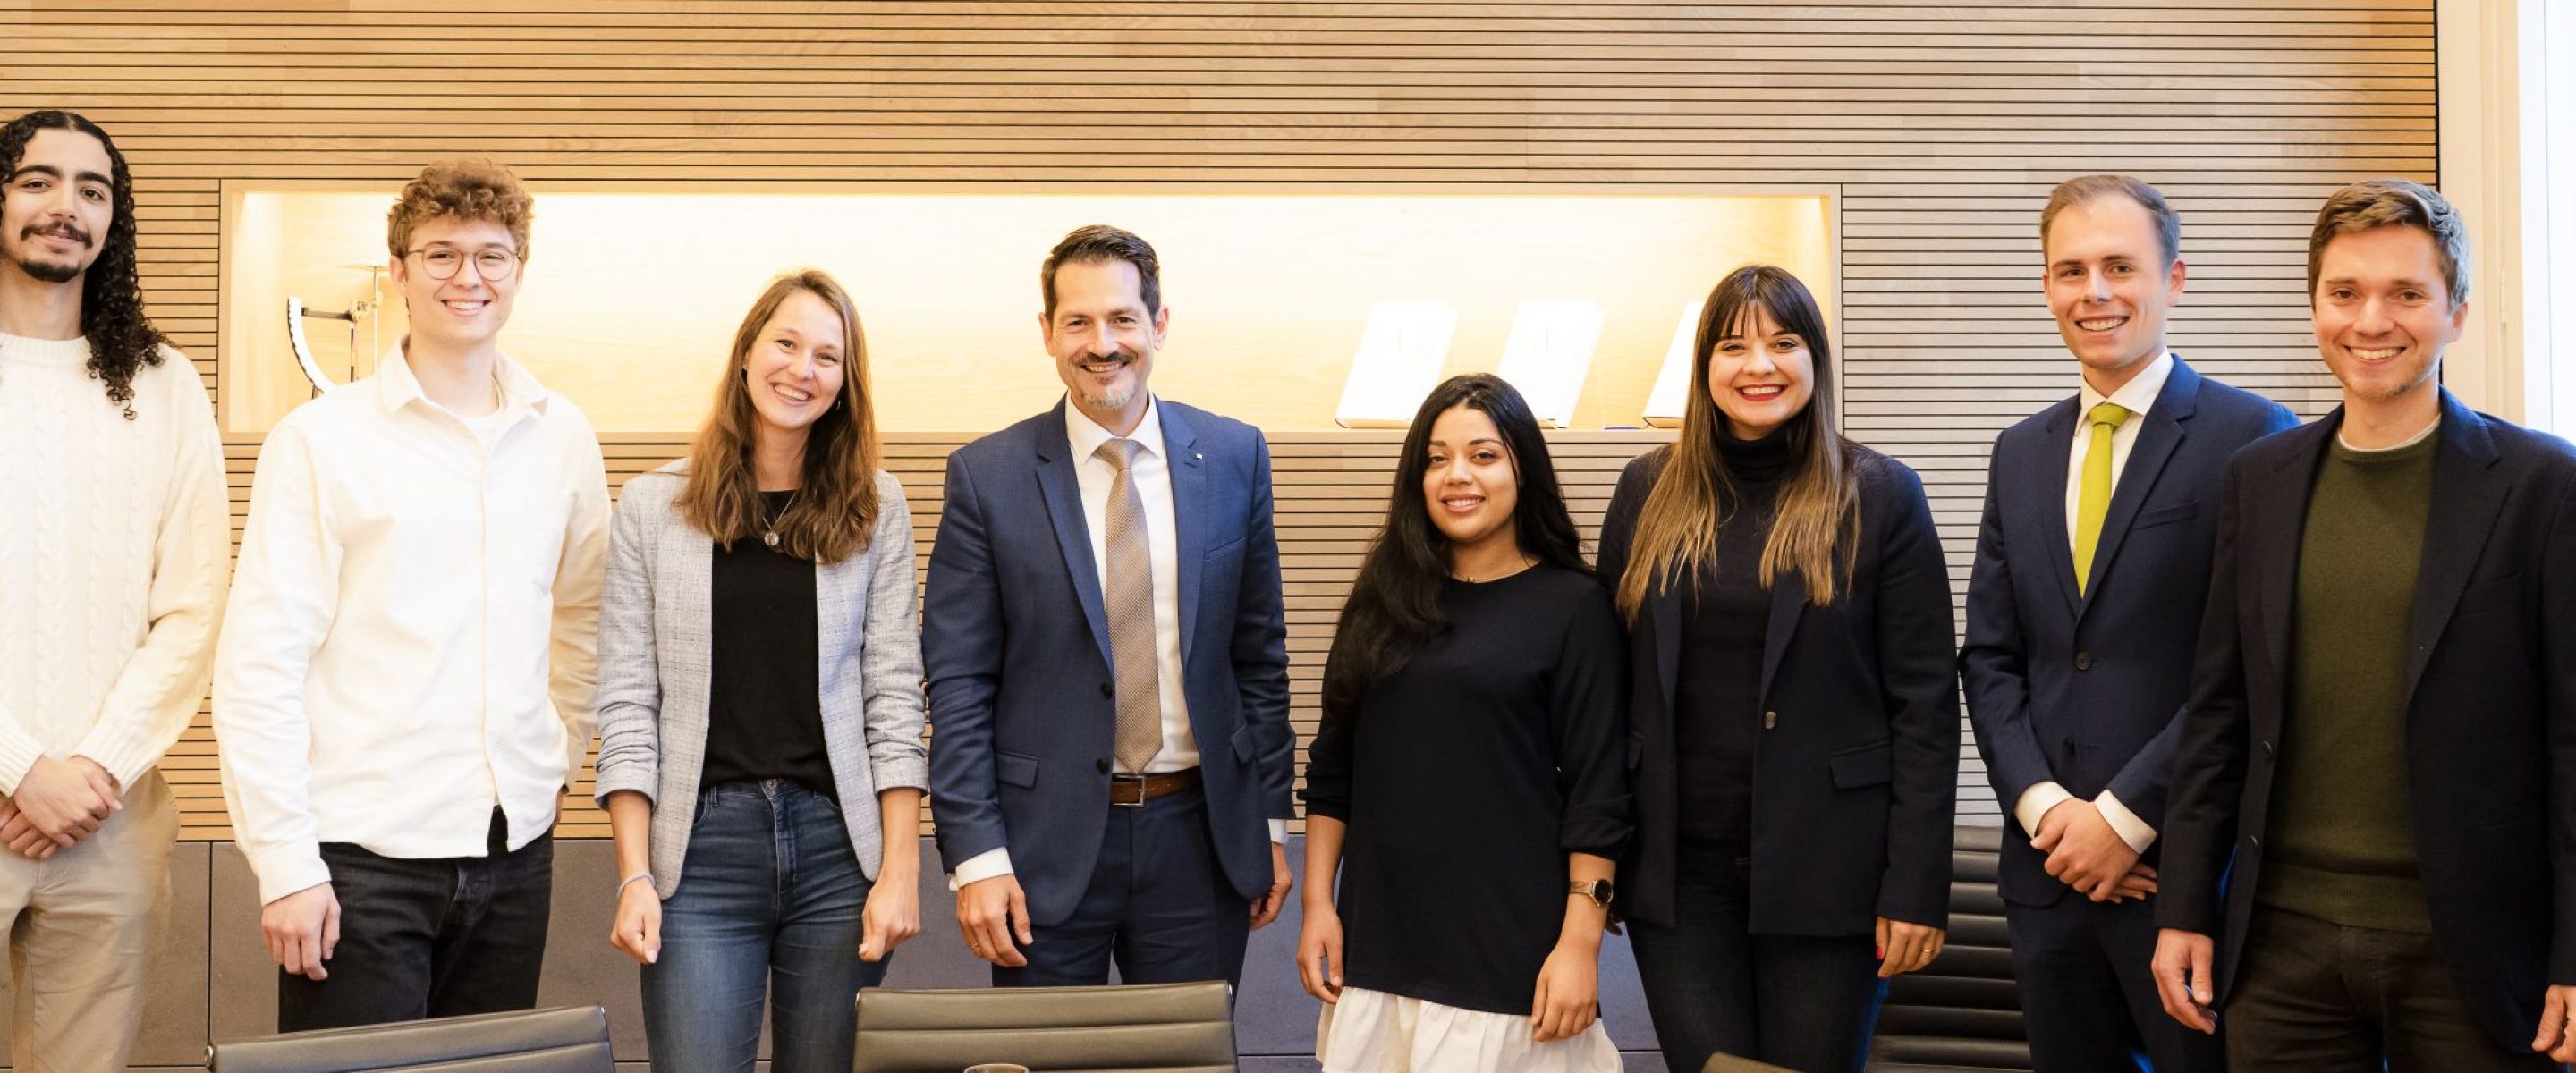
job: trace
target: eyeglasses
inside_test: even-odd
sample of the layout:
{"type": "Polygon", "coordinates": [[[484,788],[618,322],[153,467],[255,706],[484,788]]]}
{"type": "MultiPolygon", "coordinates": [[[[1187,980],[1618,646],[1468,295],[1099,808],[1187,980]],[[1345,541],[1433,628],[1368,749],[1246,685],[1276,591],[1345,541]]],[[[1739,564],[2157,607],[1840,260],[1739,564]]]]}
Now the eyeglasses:
{"type": "Polygon", "coordinates": [[[497,283],[509,279],[519,266],[519,257],[512,251],[497,247],[480,250],[469,257],[461,251],[447,246],[429,246],[405,252],[405,256],[418,255],[425,271],[434,280],[445,281],[454,278],[466,261],[471,260],[480,279],[488,283],[497,283]]]}

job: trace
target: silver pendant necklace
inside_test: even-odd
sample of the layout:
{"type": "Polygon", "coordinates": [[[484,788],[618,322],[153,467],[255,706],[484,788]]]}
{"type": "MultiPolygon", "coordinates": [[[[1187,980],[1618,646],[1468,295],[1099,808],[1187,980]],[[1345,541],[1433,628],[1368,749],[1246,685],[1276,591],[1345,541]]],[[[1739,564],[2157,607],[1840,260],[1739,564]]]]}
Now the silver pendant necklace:
{"type": "Polygon", "coordinates": [[[801,493],[801,487],[792,492],[787,501],[775,516],[765,516],[764,521],[764,529],[762,540],[765,546],[774,549],[780,545],[781,539],[776,529],[778,522],[783,519],[792,508],[796,499],[801,493]]]}

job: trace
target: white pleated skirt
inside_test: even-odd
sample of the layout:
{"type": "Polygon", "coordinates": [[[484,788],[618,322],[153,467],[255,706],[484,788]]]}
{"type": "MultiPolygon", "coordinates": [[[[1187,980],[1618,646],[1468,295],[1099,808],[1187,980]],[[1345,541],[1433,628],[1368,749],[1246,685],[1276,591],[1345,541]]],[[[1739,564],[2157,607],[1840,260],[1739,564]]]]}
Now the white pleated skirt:
{"type": "Polygon", "coordinates": [[[1325,1073],[1618,1073],[1621,1067],[1618,1053],[1598,1019],[1576,1037],[1545,1043],[1534,1042],[1527,1016],[1459,1009],[1428,1001],[1358,988],[1345,988],[1336,1004],[1324,1005],[1317,1030],[1317,1057],[1325,1073]]]}

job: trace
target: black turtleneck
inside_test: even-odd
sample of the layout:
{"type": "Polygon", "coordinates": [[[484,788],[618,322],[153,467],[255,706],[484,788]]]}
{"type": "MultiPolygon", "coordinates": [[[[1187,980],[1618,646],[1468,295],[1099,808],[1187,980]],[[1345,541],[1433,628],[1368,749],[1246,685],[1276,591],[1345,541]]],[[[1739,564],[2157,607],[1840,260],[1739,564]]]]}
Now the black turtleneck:
{"type": "Polygon", "coordinates": [[[1721,436],[1718,451],[1734,494],[1733,508],[1720,527],[1713,561],[1699,572],[1693,598],[1684,602],[1674,719],[1680,778],[1680,834],[1691,840],[1747,841],[1750,837],[1754,758],[1760,734],[1760,677],[1772,595],[1760,585],[1759,562],[1772,526],[1779,490],[1793,463],[1786,431],[1752,442],[1721,436]]]}

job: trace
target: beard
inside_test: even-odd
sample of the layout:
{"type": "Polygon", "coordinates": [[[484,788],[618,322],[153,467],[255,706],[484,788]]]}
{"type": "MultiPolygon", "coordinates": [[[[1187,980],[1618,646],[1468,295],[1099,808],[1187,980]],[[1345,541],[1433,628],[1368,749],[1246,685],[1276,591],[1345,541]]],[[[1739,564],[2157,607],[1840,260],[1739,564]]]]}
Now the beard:
{"type": "MultiPolygon", "coordinates": [[[[13,255],[11,259],[21,271],[30,277],[49,284],[63,284],[79,279],[89,265],[76,253],[67,260],[57,261],[38,259],[23,255],[13,255]]],[[[74,225],[67,224],[57,228],[39,229],[34,226],[25,227],[20,236],[22,241],[34,240],[44,235],[58,234],[80,243],[81,252],[94,252],[97,248],[95,239],[86,231],[74,225]]]]}
{"type": "Polygon", "coordinates": [[[50,284],[64,284],[79,279],[85,270],[85,266],[75,261],[57,261],[14,258],[15,262],[21,271],[33,279],[50,284]]]}
{"type": "Polygon", "coordinates": [[[1129,405],[1137,396],[1139,388],[1132,385],[1124,389],[1102,394],[1085,394],[1084,402],[1093,409],[1120,410],[1129,405]]]}

